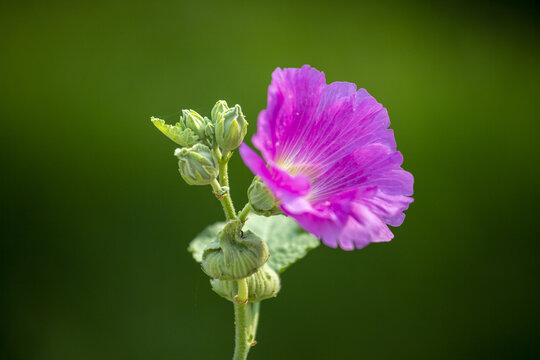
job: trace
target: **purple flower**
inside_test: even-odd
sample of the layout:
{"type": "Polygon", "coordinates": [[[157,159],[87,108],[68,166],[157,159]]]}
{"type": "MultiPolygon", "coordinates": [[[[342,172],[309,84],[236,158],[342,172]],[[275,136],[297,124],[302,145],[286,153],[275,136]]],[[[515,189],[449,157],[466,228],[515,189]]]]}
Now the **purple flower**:
{"type": "Polygon", "coordinates": [[[306,64],[301,68],[276,69],[272,75],[272,82],[268,91],[268,106],[258,116],[258,131],[252,139],[254,145],[261,151],[266,163],[247,145],[242,144],[240,154],[248,167],[261,178],[281,204],[282,211],[294,219],[306,230],[321,238],[326,245],[347,250],[364,247],[372,242],[390,241],[394,236],[386,225],[400,226],[405,216],[403,212],[413,200],[410,196],[413,192],[413,176],[401,168],[403,159],[401,153],[397,151],[393,131],[389,129],[390,121],[386,110],[364,89],[357,90],[355,83],[335,82],[327,85],[324,74],[306,64]]]}

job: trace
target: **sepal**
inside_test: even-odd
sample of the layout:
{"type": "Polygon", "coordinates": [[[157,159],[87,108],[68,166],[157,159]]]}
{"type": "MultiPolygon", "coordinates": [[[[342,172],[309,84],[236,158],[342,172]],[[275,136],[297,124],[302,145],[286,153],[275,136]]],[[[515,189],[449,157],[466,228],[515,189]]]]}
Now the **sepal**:
{"type": "Polygon", "coordinates": [[[189,147],[194,145],[199,141],[199,136],[192,130],[186,127],[182,120],[174,125],[166,124],[164,120],[156,117],[151,117],[152,123],[164,134],[170,139],[181,146],[185,147],[189,147]]]}
{"type": "Polygon", "coordinates": [[[255,177],[252,182],[249,188],[247,193],[252,212],[258,215],[269,216],[277,215],[282,213],[280,208],[279,203],[269,190],[264,184],[260,178],[255,177]]]}
{"type": "Polygon", "coordinates": [[[207,123],[207,119],[204,118],[194,110],[182,110],[183,115],[182,120],[187,128],[190,129],[201,139],[205,138],[205,130],[207,123]]]}
{"type": "Polygon", "coordinates": [[[211,111],[211,118],[213,122],[217,122],[222,113],[229,109],[227,102],[223,100],[219,100],[214,106],[211,111]]]}
{"type": "MultiPolygon", "coordinates": [[[[276,297],[281,285],[279,276],[271,267],[265,264],[253,274],[246,278],[248,289],[248,302],[258,302],[272,297],[276,297]]],[[[238,293],[238,285],[237,281],[215,279],[211,279],[211,283],[212,289],[219,295],[233,302],[235,297],[238,293]]]]}
{"type": "Polygon", "coordinates": [[[189,185],[207,185],[213,182],[219,174],[219,166],[216,154],[209,148],[205,145],[199,143],[189,148],[182,148],[176,149],[175,154],[179,160],[179,170],[182,177],[189,185]]]}
{"type": "Polygon", "coordinates": [[[216,122],[215,135],[217,143],[224,153],[231,151],[239,147],[243,140],[247,132],[247,128],[248,124],[242,112],[240,105],[235,105],[235,107],[226,110],[220,114],[216,122]]]}
{"type": "Polygon", "coordinates": [[[202,270],[209,276],[216,279],[229,280],[235,280],[247,277],[254,273],[262,266],[266,263],[269,257],[269,251],[265,242],[258,236],[250,231],[241,232],[242,223],[238,220],[232,220],[226,224],[222,231],[219,232],[216,240],[207,245],[203,252],[202,259],[202,270]]]}

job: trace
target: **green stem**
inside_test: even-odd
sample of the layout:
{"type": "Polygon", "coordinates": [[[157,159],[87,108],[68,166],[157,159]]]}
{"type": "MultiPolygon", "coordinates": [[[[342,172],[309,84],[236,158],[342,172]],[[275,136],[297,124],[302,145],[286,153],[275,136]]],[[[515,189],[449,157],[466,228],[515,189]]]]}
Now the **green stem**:
{"type": "Polygon", "coordinates": [[[248,202],[240,212],[239,211],[238,217],[243,224],[246,220],[251,210],[251,206],[249,202],[248,202]]]}
{"type": "Polygon", "coordinates": [[[217,197],[220,201],[224,211],[227,220],[236,219],[236,213],[231,199],[230,194],[228,189],[225,191],[217,180],[214,180],[211,184],[213,190],[217,197]]]}
{"type": "Polygon", "coordinates": [[[252,345],[252,346],[256,344],[256,341],[255,341],[258,324],[260,311],[260,302],[256,302],[254,303],[250,303],[249,306],[251,306],[250,315],[251,321],[250,330],[250,334],[248,340],[252,345]]]}
{"type": "Polygon", "coordinates": [[[223,154],[222,158],[219,162],[219,172],[220,184],[223,186],[229,186],[228,173],[228,158],[229,154],[228,152],[223,154]]]}
{"type": "Polygon", "coordinates": [[[236,297],[237,302],[244,304],[246,304],[248,300],[248,288],[246,278],[242,278],[242,279],[237,280],[238,290],[238,294],[236,297]]]}
{"type": "Polygon", "coordinates": [[[246,360],[251,345],[248,341],[248,317],[248,304],[241,304],[237,302],[234,302],[235,320],[235,348],[233,358],[233,360],[246,360]]]}
{"type": "MultiPolygon", "coordinates": [[[[233,360],[246,360],[252,341],[254,341],[254,337],[258,320],[258,305],[256,314],[252,311],[256,308],[248,303],[248,288],[246,279],[244,278],[237,281],[238,287],[238,293],[234,301],[235,323],[235,347],[233,360]]],[[[223,208],[227,220],[235,219],[237,215],[230,195],[228,175],[228,161],[229,153],[225,153],[221,158],[219,165],[219,180],[214,180],[211,185],[223,208]]],[[[242,222],[244,222],[251,209],[249,202],[238,215],[242,222]]]]}
{"type": "Polygon", "coordinates": [[[246,360],[251,343],[249,339],[251,331],[252,318],[250,314],[251,307],[248,303],[248,288],[246,279],[244,277],[243,279],[237,280],[238,294],[235,298],[234,304],[235,314],[235,348],[233,360],[246,360]]]}

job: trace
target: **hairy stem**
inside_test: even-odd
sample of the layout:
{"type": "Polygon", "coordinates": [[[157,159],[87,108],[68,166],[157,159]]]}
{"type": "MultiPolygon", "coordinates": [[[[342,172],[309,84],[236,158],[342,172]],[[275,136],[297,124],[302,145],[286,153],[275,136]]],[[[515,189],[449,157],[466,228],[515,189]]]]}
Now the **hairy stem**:
{"type": "Polygon", "coordinates": [[[238,294],[235,298],[234,306],[235,312],[235,348],[233,360],[245,360],[252,342],[249,341],[251,330],[251,317],[250,312],[251,308],[248,302],[248,288],[246,278],[237,280],[238,294]]]}
{"type": "Polygon", "coordinates": [[[244,279],[237,280],[238,288],[238,294],[236,297],[237,302],[245,304],[248,300],[248,288],[246,278],[242,278],[244,279]]]}
{"type": "Polygon", "coordinates": [[[256,343],[256,339],[255,341],[258,324],[260,311],[260,302],[256,302],[247,304],[251,307],[250,312],[250,318],[251,322],[250,327],[250,332],[248,340],[253,347],[256,343]]]}
{"type": "Polygon", "coordinates": [[[216,196],[220,201],[224,211],[227,220],[236,219],[236,214],[232,200],[228,189],[224,189],[216,179],[211,184],[213,191],[216,196]]]}
{"type": "Polygon", "coordinates": [[[222,158],[219,162],[219,174],[220,184],[223,186],[229,186],[228,173],[228,160],[229,154],[228,152],[223,154],[222,158]]]}
{"type": "Polygon", "coordinates": [[[251,345],[248,341],[249,332],[248,319],[249,319],[248,312],[248,304],[241,304],[236,302],[234,303],[235,319],[235,348],[233,358],[233,360],[246,360],[251,345]]]}
{"type": "Polygon", "coordinates": [[[248,202],[240,212],[239,211],[238,217],[241,221],[243,223],[245,222],[251,210],[251,206],[249,202],[248,202]]]}

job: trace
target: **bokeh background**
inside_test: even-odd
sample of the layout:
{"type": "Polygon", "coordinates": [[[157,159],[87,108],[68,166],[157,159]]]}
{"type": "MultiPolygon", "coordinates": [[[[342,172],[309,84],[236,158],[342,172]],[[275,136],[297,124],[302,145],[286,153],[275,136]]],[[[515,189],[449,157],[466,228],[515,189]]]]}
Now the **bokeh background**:
{"type": "MultiPolygon", "coordinates": [[[[181,181],[173,153],[175,146],[150,124],[151,114],[175,122],[182,108],[193,108],[207,115],[217,99],[241,104],[254,132],[258,112],[265,107],[270,74],[277,67],[297,67],[307,63],[325,72],[329,81],[347,80],[364,87],[388,108],[405,168],[415,175],[415,199],[392,243],[373,245],[361,251],[346,252],[321,246],[285,273],[280,297],[263,302],[258,343],[249,359],[534,359],[539,357],[539,167],[538,138],[540,66],[540,13],[535,1],[492,2],[314,1],[274,1],[270,2],[88,1],[5,1],[0,4],[1,74],[2,244],[0,254],[1,359],[104,359],[230,359],[233,345],[232,305],[211,292],[207,278],[185,250],[190,240],[208,223],[222,219],[222,211],[207,187],[189,187],[181,181]]],[[[244,203],[251,175],[237,155],[231,164],[232,193],[238,207],[244,203]]]]}

